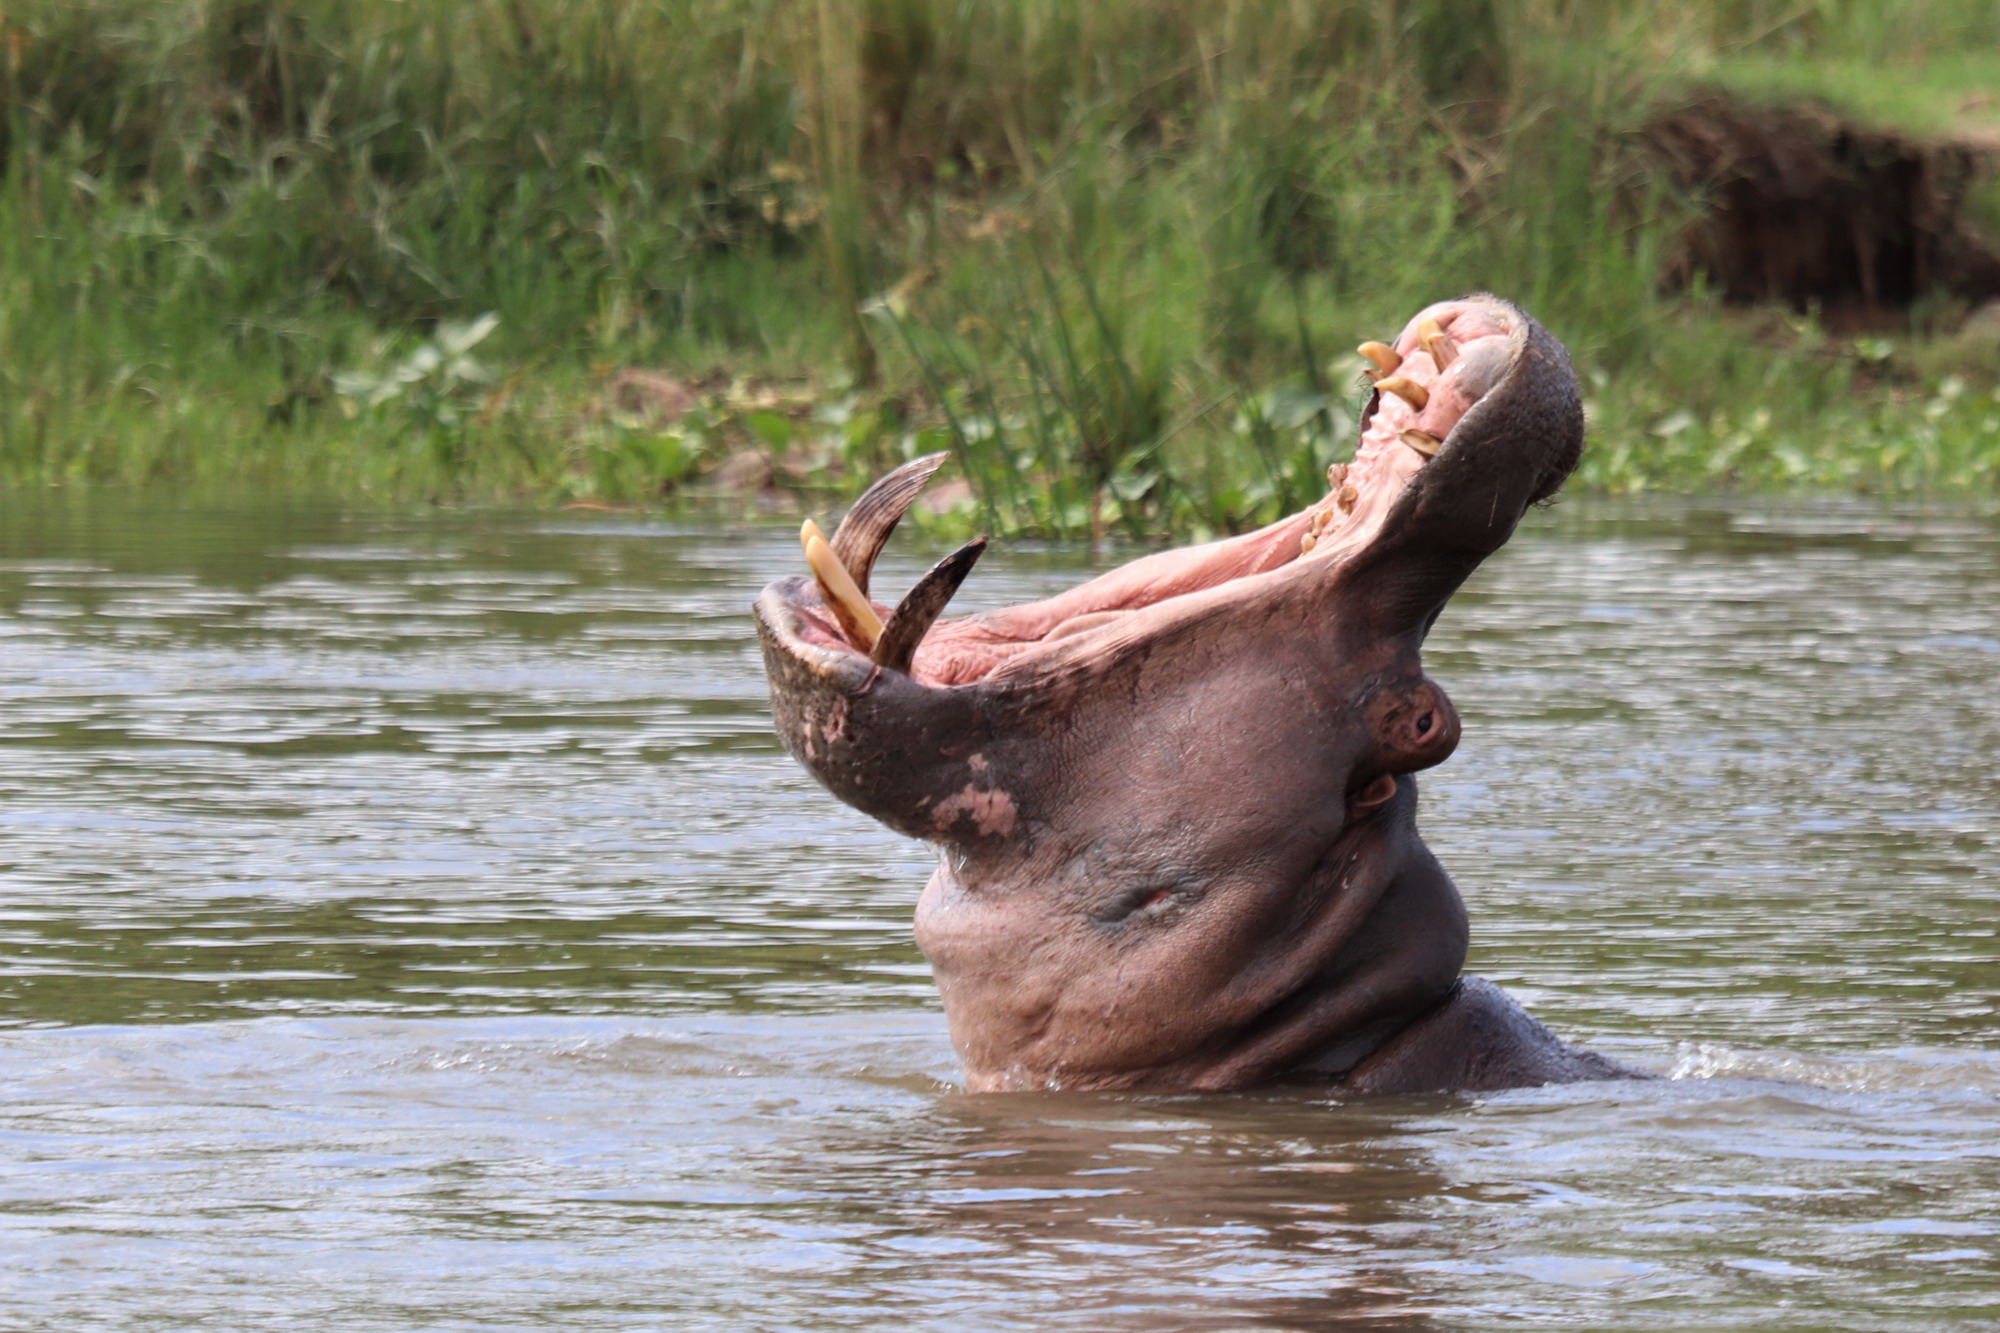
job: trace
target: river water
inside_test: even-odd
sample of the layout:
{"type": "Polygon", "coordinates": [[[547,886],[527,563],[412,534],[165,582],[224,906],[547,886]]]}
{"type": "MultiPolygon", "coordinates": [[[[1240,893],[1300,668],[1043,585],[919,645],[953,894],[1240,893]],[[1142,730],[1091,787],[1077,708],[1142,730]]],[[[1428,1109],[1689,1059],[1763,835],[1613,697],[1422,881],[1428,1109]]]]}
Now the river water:
{"type": "MultiPolygon", "coordinates": [[[[1992,1329],[2000,1304],[2000,525],[1871,509],[1562,508],[1539,516],[1446,612],[1426,658],[1466,722],[1459,754],[1423,781],[1422,822],[1473,909],[1474,963],[1562,1031],[1671,1080],[1344,1104],[1301,1091],[1203,1097],[965,1094],[908,923],[926,854],[825,797],[774,743],[747,605],[760,584],[800,564],[789,526],[486,514],[381,515],[72,500],[59,494],[0,506],[0,1328],[407,1329],[1992,1329]]],[[[1011,549],[988,556],[964,598],[990,605],[1067,585],[1086,572],[1080,553],[1011,549]]],[[[926,554],[902,538],[877,581],[898,588],[926,554]]]]}

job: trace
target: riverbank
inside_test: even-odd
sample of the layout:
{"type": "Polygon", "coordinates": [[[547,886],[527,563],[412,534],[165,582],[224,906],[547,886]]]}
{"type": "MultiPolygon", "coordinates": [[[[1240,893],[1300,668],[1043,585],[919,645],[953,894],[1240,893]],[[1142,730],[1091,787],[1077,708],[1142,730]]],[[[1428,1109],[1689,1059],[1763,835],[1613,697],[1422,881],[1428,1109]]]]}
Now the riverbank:
{"type": "MultiPolygon", "coordinates": [[[[1716,190],[1676,176],[1657,149],[1661,119],[1722,88],[1745,107],[1811,94],[1905,145],[1971,234],[2000,232],[2000,203],[1979,144],[2000,138],[2000,16],[1982,3],[1637,6],[1614,20],[1553,3],[1293,6],[1269,0],[1172,6],[733,0],[656,7],[545,0],[432,7],[302,0],[157,4],[41,0],[6,12],[4,178],[0,180],[0,485],[249,484],[355,498],[650,506],[700,491],[823,506],[912,451],[957,448],[964,470],[935,522],[1053,533],[1198,533],[1252,525],[1317,496],[1358,402],[1352,347],[1439,296],[1484,287],[1518,298],[1570,345],[1586,383],[1594,436],[1579,484],[1609,492],[1736,487],[1992,496],[2000,470],[2000,317],[1932,274],[1917,291],[1736,303],[1704,240],[1716,190]],[[1962,183],[1923,154],[1969,153],[1962,183]]],[[[1901,236],[1854,242],[1893,257],[1901,236]]]]}

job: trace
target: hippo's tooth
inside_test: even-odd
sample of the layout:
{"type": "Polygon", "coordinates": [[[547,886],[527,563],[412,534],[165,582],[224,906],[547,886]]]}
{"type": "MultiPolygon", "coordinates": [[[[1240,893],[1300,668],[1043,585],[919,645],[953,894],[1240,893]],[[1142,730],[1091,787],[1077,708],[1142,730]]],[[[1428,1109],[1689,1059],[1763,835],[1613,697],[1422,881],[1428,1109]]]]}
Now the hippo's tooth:
{"type": "Polygon", "coordinates": [[[1443,442],[1428,432],[1414,428],[1408,428],[1400,432],[1400,440],[1425,458],[1434,457],[1443,442]]]}
{"type": "Polygon", "coordinates": [[[1357,353],[1372,362],[1378,375],[1387,375],[1394,371],[1401,363],[1401,358],[1391,347],[1378,341],[1369,341],[1363,343],[1356,348],[1357,353]]]}
{"type": "Polygon", "coordinates": [[[1467,343],[1455,371],[1455,382],[1460,393],[1469,399],[1479,399],[1492,390],[1514,365],[1514,352],[1508,341],[1502,338],[1482,337],[1467,343]]]}
{"type": "Polygon", "coordinates": [[[1301,555],[1308,554],[1314,550],[1317,544],[1317,535],[1309,531],[1301,537],[1301,555]]]}
{"type": "Polygon", "coordinates": [[[1328,466],[1327,477],[1329,487],[1336,489],[1345,482],[1348,471],[1348,465],[1344,463],[1335,463],[1328,466]]]}
{"type": "Polygon", "coordinates": [[[1417,331],[1418,342],[1431,357],[1440,372],[1448,368],[1457,358],[1457,346],[1443,330],[1435,318],[1427,318],[1419,324],[1417,331]]]}
{"type": "Polygon", "coordinates": [[[803,535],[807,562],[814,574],[827,605],[850,642],[865,653],[875,647],[883,630],[882,622],[847,570],[815,529],[803,535]]]}
{"type": "Polygon", "coordinates": [[[873,565],[888,538],[930,478],[949,457],[948,452],[939,452],[907,462],[879,479],[850,507],[829,544],[831,549],[866,601],[873,565]]]}
{"type": "Polygon", "coordinates": [[[1342,510],[1351,509],[1358,500],[1358,491],[1352,484],[1343,484],[1336,495],[1336,502],[1342,510]]]}
{"type": "Polygon", "coordinates": [[[1414,380],[1401,376],[1392,376],[1378,380],[1375,386],[1378,390],[1393,393],[1400,397],[1416,410],[1421,411],[1428,403],[1428,393],[1424,386],[1414,380]]]}
{"type": "Polygon", "coordinates": [[[914,586],[889,617],[870,655],[877,665],[908,675],[915,652],[985,549],[988,540],[982,534],[933,566],[914,586]]]}

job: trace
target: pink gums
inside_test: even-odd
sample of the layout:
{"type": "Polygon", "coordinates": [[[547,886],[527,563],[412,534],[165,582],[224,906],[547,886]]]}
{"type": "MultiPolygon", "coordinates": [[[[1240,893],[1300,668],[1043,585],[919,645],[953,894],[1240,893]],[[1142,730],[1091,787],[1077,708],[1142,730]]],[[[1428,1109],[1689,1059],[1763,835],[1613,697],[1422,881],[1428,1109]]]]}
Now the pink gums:
{"type": "MultiPolygon", "coordinates": [[[[1404,430],[1416,429],[1441,442],[1480,396],[1491,387],[1490,374],[1496,363],[1486,347],[1474,346],[1485,338],[1501,338],[1504,331],[1483,317],[1486,312],[1448,304],[1430,307],[1411,320],[1393,344],[1402,361],[1389,373],[1424,386],[1429,398],[1421,411],[1393,392],[1382,393],[1341,483],[1357,492],[1352,510],[1342,512],[1337,502],[1340,486],[1308,511],[1320,531],[1313,549],[1301,558],[1312,560],[1339,558],[1361,549],[1378,534],[1400,493],[1429,459],[1401,439],[1404,430]],[[1418,344],[1417,328],[1427,317],[1436,319],[1459,354],[1442,372],[1433,356],[1418,344]]],[[[1504,341],[1490,350],[1504,349],[1504,341]]]]}
{"type": "MultiPolygon", "coordinates": [[[[1380,532],[1402,491],[1429,459],[1400,438],[1410,428],[1442,441],[1506,370],[1508,316],[1481,302],[1443,302],[1418,313],[1398,336],[1393,347],[1402,361],[1391,373],[1424,386],[1429,397],[1421,411],[1393,393],[1382,393],[1345,474],[1325,499],[1260,531],[1199,546],[1145,556],[1055,597],[937,624],[917,651],[911,675],[927,685],[953,685],[980,679],[1009,662],[1060,640],[1114,627],[1148,607],[1277,569],[1295,561],[1337,560],[1363,548],[1380,532]],[[1458,352],[1445,370],[1418,344],[1418,327],[1433,318],[1458,352]],[[1337,500],[1343,485],[1354,489],[1353,507],[1343,512],[1337,500]],[[1302,554],[1302,540],[1311,534],[1314,548],[1302,554]]],[[[801,617],[800,638],[820,646],[854,651],[831,621],[811,608],[801,617]]],[[[996,810],[964,808],[982,823],[1005,816],[996,810]]]]}

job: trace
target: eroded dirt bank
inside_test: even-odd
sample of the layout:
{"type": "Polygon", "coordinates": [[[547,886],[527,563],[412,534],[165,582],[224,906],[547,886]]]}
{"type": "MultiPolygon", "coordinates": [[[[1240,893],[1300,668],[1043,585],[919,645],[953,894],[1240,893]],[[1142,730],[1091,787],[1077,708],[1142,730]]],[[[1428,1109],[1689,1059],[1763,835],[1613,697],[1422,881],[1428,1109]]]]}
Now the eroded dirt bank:
{"type": "Polygon", "coordinates": [[[1988,147],[1958,140],[1923,140],[1857,123],[1814,101],[1755,103],[1711,90],[1659,116],[1647,130],[1649,145],[1664,159],[1677,186],[1705,194],[1709,206],[1685,235],[1664,276],[1671,285],[1686,286],[1699,274],[1733,302],[1784,302],[1796,308],[1817,307],[1836,321],[1900,312],[1927,295],[1956,296],[1972,307],[2000,296],[2000,248],[1965,219],[1973,189],[2000,165],[2000,155],[1988,147]]]}

